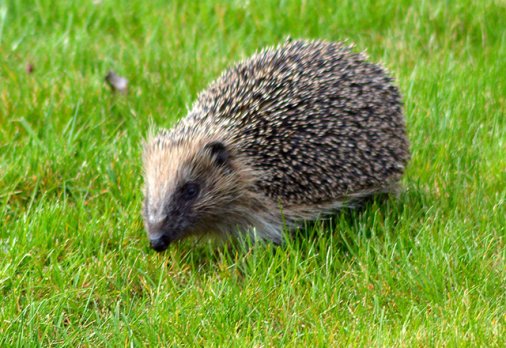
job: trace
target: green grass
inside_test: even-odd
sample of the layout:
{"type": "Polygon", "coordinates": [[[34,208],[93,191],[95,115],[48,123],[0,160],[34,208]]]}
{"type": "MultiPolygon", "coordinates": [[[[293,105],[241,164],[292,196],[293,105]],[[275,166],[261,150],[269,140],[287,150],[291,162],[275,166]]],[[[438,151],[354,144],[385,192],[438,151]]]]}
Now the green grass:
{"type": "Polygon", "coordinates": [[[142,345],[271,346],[506,346],[506,299],[505,229],[506,223],[506,7],[505,1],[355,1],[282,1],[175,2],[155,1],[36,1],[0,0],[0,346],[105,346],[142,345]],[[344,211],[327,223],[317,223],[279,247],[260,243],[248,249],[187,240],[158,255],[149,249],[140,214],[141,192],[140,144],[152,123],[168,127],[181,117],[198,92],[229,65],[264,46],[279,43],[287,36],[354,41],[360,51],[367,49],[372,61],[382,61],[396,78],[404,96],[413,157],[404,179],[405,190],[398,199],[374,202],[361,211],[344,211]],[[102,81],[109,68],[130,79],[129,95],[113,95],[102,81]],[[26,73],[26,64],[33,64],[33,74],[26,73]]]}

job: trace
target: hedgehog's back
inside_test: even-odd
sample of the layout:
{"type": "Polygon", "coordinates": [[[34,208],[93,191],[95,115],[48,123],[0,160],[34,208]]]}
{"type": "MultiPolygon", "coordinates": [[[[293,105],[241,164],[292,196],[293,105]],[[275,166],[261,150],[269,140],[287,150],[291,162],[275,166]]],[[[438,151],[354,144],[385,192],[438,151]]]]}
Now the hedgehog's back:
{"type": "Polygon", "coordinates": [[[399,180],[409,159],[409,150],[399,92],[382,68],[377,65],[366,62],[363,55],[354,53],[345,45],[318,41],[294,41],[275,49],[264,50],[226,72],[198,97],[190,117],[195,122],[210,125],[222,124],[228,142],[249,159],[250,164],[262,173],[256,186],[274,200],[280,199],[285,205],[316,204],[325,204],[364,192],[380,190],[399,180]]]}

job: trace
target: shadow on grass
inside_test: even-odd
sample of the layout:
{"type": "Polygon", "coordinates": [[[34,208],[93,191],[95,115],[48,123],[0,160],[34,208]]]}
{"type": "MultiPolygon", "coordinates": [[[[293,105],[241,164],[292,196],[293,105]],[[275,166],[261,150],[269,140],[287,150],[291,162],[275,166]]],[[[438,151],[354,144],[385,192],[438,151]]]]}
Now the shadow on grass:
{"type": "Polygon", "coordinates": [[[249,240],[231,240],[224,242],[209,240],[186,240],[170,247],[178,250],[168,252],[172,255],[169,263],[176,262],[182,262],[192,270],[213,272],[225,264],[231,267],[250,258],[264,258],[268,264],[273,257],[287,257],[291,254],[295,254],[302,259],[314,256],[319,253],[325,253],[330,248],[342,258],[347,259],[358,253],[359,249],[371,240],[381,243],[387,234],[392,238],[401,238],[412,240],[420,228],[416,227],[423,223],[426,211],[431,207],[432,198],[417,187],[404,191],[397,198],[386,194],[378,195],[364,201],[358,207],[341,209],[337,213],[315,221],[306,222],[298,229],[286,232],[284,244],[276,245],[272,243],[254,243],[249,240]],[[400,229],[402,236],[397,235],[400,229]]]}

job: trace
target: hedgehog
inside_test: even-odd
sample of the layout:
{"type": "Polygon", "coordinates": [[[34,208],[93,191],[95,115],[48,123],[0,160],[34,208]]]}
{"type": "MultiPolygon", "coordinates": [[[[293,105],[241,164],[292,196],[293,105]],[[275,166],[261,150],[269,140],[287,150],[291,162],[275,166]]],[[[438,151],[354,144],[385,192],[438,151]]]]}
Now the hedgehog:
{"type": "Polygon", "coordinates": [[[144,142],[143,158],[144,176],[144,193],[143,216],[151,247],[157,251],[164,251],[171,242],[190,236],[250,236],[254,239],[282,243],[284,231],[296,228],[306,221],[320,219],[371,195],[395,191],[410,157],[400,92],[381,65],[368,62],[365,53],[356,53],[348,44],[314,40],[293,40],[277,46],[264,49],[229,69],[200,93],[186,116],[171,129],[152,133],[144,142]]]}

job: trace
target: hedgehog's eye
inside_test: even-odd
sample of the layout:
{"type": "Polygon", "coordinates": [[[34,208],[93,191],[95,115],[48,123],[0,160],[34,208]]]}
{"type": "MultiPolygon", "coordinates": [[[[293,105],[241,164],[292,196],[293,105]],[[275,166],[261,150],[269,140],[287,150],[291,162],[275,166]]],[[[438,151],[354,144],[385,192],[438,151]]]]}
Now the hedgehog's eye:
{"type": "Polygon", "coordinates": [[[197,197],[200,191],[200,188],[198,184],[190,182],[191,183],[186,183],[182,188],[182,198],[187,201],[191,200],[197,197]]]}

